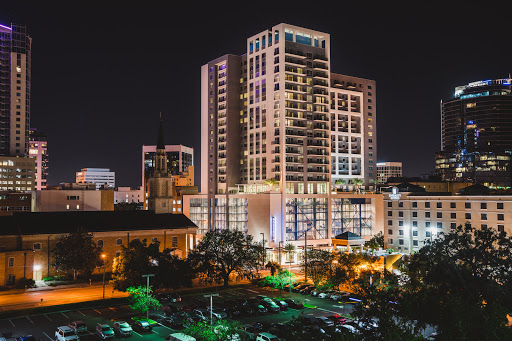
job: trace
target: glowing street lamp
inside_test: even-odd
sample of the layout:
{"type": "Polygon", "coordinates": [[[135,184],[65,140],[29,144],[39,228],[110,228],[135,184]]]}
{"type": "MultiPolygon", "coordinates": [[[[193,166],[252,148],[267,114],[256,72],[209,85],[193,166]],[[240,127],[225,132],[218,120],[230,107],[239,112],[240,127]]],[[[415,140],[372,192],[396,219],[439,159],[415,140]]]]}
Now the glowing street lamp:
{"type": "Polygon", "coordinates": [[[106,259],[106,254],[102,254],[101,256],[103,261],[103,299],[105,299],[105,274],[106,262],[105,257],[106,259]]]}

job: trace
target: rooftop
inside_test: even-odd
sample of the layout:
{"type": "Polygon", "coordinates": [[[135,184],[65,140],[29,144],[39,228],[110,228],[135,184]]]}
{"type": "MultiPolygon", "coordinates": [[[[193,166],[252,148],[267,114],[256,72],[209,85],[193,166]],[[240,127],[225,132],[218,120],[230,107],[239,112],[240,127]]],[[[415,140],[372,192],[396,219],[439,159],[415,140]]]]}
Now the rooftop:
{"type": "Polygon", "coordinates": [[[10,216],[0,216],[0,235],[8,235],[19,234],[23,235],[40,234],[58,234],[75,232],[79,229],[84,229],[89,232],[123,231],[140,230],[174,229],[185,228],[198,228],[195,224],[183,214],[156,214],[151,211],[95,211],[87,212],[81,211],[79,212],[16,212],[10,216]]]}

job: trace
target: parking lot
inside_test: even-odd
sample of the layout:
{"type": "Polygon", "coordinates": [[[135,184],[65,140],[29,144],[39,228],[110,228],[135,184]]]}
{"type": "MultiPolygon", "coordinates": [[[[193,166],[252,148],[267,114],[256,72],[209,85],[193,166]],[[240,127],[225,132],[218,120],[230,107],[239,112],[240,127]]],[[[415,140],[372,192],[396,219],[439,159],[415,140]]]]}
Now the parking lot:
{"type": "MultiPolygon", "coordinates": [[[[114,320],[124,320],[128,321],[133,314],[128,306],[118,306],[57,312],[38,315],[33,315],[0,320],[0,333],[12,333],[12,338],[32,334],[40,341],[55,340],[55,331],[58,326],[67,325],[71,322],[78,320],[84,321],[88,327],[88,332],[80,336],[82,340],[96,340],[100,338],[95,333],[95,328],[98,323],[106,323],[112,326],[114,320]]],[[[279,323],[287,321],[302,314],[309,316],[326,316],[336,314],[346,314],[351,312],[352,308],[348,305],[344,307],[334,301],[296,293],[291,293],[291,297],[316,308],[290,309],[275,314],[269,313],[261,315],[244,316],[236,319],[243,324],[250,324],[257,322],[279,323]]],[[[219,292],[219,296],[213,298],[213,305],[224,300],[240,298],[246,299],[258,295],[265,295],[271,297],[279,297],[279,291],[271,291],[253,286],[241,288],[236,288],[219,292]]],[[[150,317],[159,323],[153,326],[153,330],[144,334],[135,332],[131,338],[137,339],[142,338],[149,340],[162,340],[174,330],[160,323],[165,314],[161,311],[150,311],[150,317]]],[[[188,305],[198,299],[206,300],[202,294],[183,296],[182,302],[170,303],[178,307],[188,305]]],[[[287,291],[282,297],[290,297],[287,291]]]]}

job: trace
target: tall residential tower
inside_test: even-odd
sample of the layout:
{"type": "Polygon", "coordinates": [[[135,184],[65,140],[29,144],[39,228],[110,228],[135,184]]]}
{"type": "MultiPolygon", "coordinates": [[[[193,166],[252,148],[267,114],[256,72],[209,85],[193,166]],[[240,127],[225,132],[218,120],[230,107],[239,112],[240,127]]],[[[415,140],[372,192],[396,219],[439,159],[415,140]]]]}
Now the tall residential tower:
{"type": "Polygon", "coordinates": [[[24,156],[28,155],[29,138],[30,116],[30,105],[31,99],[30,95],[31,83],[31,37],[27,34],[27,30],[25,26],[12,24],[11,27],[0,25],[0,156],[24,156]]]}

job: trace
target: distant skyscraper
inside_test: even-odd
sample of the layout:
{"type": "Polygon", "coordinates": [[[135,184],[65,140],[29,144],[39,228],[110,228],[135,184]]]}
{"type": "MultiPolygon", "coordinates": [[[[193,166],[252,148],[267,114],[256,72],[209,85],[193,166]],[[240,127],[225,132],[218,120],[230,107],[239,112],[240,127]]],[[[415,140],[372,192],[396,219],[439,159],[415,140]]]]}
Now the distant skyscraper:
{"type": "Polygon", "coordinates": [[[479,81],[455,88],[455,97],[441,102],[441,151],[436,156],[436,170],[442,176],[443,180],[454,181],[465,181],[492,187],[512,187],[511,171],[512,161],[512,93],[511,78],[479,81]]]}
{"type": "Polygon", "coordinates": [[[115,188],[115,172],[111,172],[110,169],[102,168],[83,168],[80,172],[76,172],[76,183],[95,183],[98,190],[103,186],[104,187],[115,188]]]}
{"type": "Polygon", "coordinates": [[[30,108],[31,98],[30,94],[31,86],[31,45],[32,39],[27,33],[26,26],[11,24],[11,27],[0,25],[0,156],[23,156],[28,155],[30,118],[30,108]]]}
{"type": "Polygon", "coordinates": [[[46,189],[47,184],[48,166],[47,136],[40,132],[35,129],[30,129],[29,144],[29,156],[36,159],[35,164],[35,190],[41,190],[46,189]]]}

